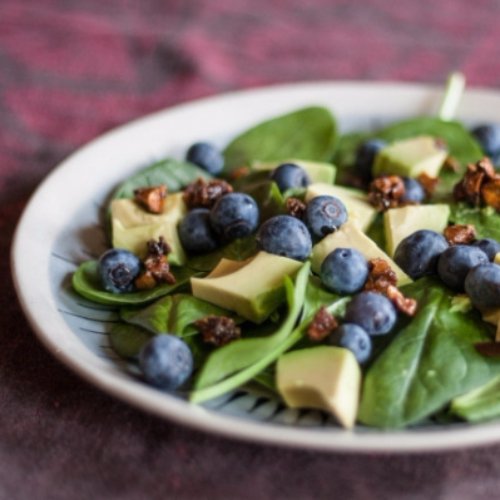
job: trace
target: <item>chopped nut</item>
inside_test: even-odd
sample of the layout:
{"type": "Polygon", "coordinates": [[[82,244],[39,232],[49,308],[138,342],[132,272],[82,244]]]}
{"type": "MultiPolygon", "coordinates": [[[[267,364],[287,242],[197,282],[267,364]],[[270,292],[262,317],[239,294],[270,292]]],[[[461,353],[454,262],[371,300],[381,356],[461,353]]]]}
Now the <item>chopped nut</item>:
{"type": "Polygon", "coordinates": [[[417,306],[417,302],[413,299],[405,297],[397,287],[397,278],[395,273],[384,259],[377,258],[369,261],[369,275],[363,290],[377,292],[383,294],[392,301],[398,310],[410,316],[415,314],[417,306]]]}
{"type": "Polygon", "coordinates": [[[246,166],[242,166],[234,169],[230,172],[229,176],[231,180],[236,180],[243,177],[247,176],[250,172],[250,168],[246,166]]]}
{"type": "Polygon", "coordinates": [[[135,279],[135,285],[139,290],[150,289],[161,283],[175,284],[176,280],[175,277],[170,271],[170,267],[166,256],[171,250],[169,246],[161,235],[158,241],[150,240],[147,242],[148,254],[143,263],[145,270],[135,279]]]}
{"type": "Polygon", "coordinates": [[[384,175],[373,180],[370,184],[368,198],[371,204],[380,211],[384,211],[390,208],[401,206],[401,198],[405,193],[405,187],[402,179],[400,176],[392,175],[384,175]]]}
{"type": "Polygon", "coordinates": [[[288,214],[298,219],[302,219],[306,209],[306,204],[297,198],[291,197],[286,200],[286,210],[288,214]]]}
{"type": "Polygon", "coordinates": [[[386,260],[379,258],[369,260],[369,275],[364,287],[364,290],[369,291],[374,291],[385,294],[386,291],[389,286],[397,284],[397,277],[395,272],[391,268],[386,260]]]}
{"type": "Polygon", "coordinates": [[[134,200],[143,207],[147,210],[152,213],[158,214],[162,212],[164,207],[164,203],[167,193],[167,186],[162,184],[157,186],[140,188],[134,190],[134,200]]]}
{"type": "Polygon", "coordinates": [[[464,244],[466,245],[471,243],[475,240],[476,236],[476,231],[473,225],[452,224],[448,226],[444,229],[443,234],[450,245],[464,244]]]}
{"type": "Polygon", "coordinates": [[[416,312],[417,308],[417,301],[414,299],[405,297],[399,289],[395,286],[389,285],[386,291],[386,295],[393,303],[398,310],[409,316],[414,316],[416,312]]]}
{"type": "Polygon", "coordinates": [[[460,163],[454,157],[450,156],[448,156],[445,160],[443,164],[443,169],[445,169],[457,173],[460,169],[460,163]]]}
{"type": "Polygon", "coordinates": [[[225,181],[219,179],[207,180],[200,178],[188,185],[184,191],[183,198],[189,209],[200,207],[207,208],[211,208],[220,197],[233,191],[232,186],[225,181]]]}
{"type": "Polygon", "coordinates": [[[310,340],[315,341],[320,341],[327,337],[338,325],[336,318],[332,314],[327,311],[326,307],[322,306],[317,312],[313,318],[307,330],[307,334],[310,340]]]}
{"type": "Polygon", "coordinates": [[[487,205],[493,207],[495,210],[500,211],[500,174],[496,173],[492,163],[488,158],[484,158],[475,164],[468,164],[466,172],[464,176],[454,187],[453,193],[455,201],[465,201],[475,206],[487,205]]]}
{"type": "Polygon", "coordinates": [[[418,176],[417,180],[419,181],[423,188],[427,196],[428,197],[429,197],[434,193],[438,183],[439,183],[439,178],[429,176],[428,174],[424,173],[423,173],[418,176]]]}
{"type": "Polygon", "coordinates": [[[210,315],[195,322],[194,324],[201,334],[204,342],[213,344],[216,346],[222,346],[240,337],[241,335],[241,329],[237,326],[232,318],[222,316],[210,315]]]}

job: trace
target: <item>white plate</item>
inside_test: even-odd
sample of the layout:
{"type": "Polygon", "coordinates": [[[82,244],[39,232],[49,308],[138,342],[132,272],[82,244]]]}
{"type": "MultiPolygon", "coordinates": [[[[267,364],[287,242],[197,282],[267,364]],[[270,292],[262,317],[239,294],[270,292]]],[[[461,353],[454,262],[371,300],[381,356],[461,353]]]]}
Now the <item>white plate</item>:
{"type": "MultiPolygon", "coordinates": [[[[205,138],[222,146],[235,134],[264,119],[307,105],[325,105],[333,110],[343,130],[365,127],[414,115],[435,113],[442,90],[422,85],[321,82],[280,86],[234,93],[201,100],[156,113],[109,132],[76,152],[56,168],[39,187],[27,207],[18,226],[12,250],[12,270],[19,298],[34,330],[48,349],[70,368],[98,387],[123,400],[160,416],[201,429],[247,440],[328,450],[397,452],[432,451],[489,443],[500,440],[500,423],[423,428],[394,432],[385,432],[363,428],[348,432],[325,423],[319,413],[284,410],[274,401],[256,398],[253,394],[238,393],[230,400],[223,398],[205,407],[196,406],[148,387],[125,372],[125,368],[108,347],[106,332],[116,317],[75,296],[68,285],[69,276],[79,262],[99,254],[104,248],[104,236],[99,216],[107,195],[114,186],[137,169],[165,156],[181,157],[191,143],[205,138]]],[[[470,123],[499,120],[500,94],[490,91],[467,91],[458,116],[470,123]]]]}

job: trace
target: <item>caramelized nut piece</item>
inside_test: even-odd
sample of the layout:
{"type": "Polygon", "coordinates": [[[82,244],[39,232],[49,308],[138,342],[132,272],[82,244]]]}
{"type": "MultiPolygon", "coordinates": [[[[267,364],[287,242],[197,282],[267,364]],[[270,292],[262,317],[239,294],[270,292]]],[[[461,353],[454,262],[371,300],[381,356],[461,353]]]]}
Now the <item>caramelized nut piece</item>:
{"type": "Polygon", "coordinates": [[[439,178],[430,176],[424,172],[424,173],[420,174],[417,179],[419,181],[423,188],[427,196],[428,197],[429,197],[434,193],[438,183],[439,183],[439,178]]]}
{"type": "Polygon", "coordinates": [[[482,186],[481,193],[485,204],[494,208],[495,210],[500,211],[500,175],[498,175],[494,178],[489,180],[482,186]]]}
{"type": "Polygon", "coordinates": [[[160,237],[158,241],[150,240],[147,242],[148,254],[143,263],[145,270],[135,279],[135,285],[139,290],[150,289],[161,283],[174,284],[176,281],[175,276],[171,273],[169,264],[166,255],[171,251],[170,247],[165,241],[163,237],[160,237]]]}
{"type": "Polygon", "coordinates": [[[417,308],[417,301],[411,298],[405,297],[399,289],[393,285],[389,285],[386,291],[386,295],[393,303],[398,310],[409,316],[414,316],[416,312],[417,308]]]}
{"type": "Polygon", "coordinates": [[[476,231],[473,225],[452,224],[448,226],[444,229],[443,234],[450,245],[464,244],[465,245],[472,243],[476,238],[476,231]]]}
{"type": "Polygon", "coordinates": [[[307,333],[310,340],[315,341],[320,341],[327,337],[338,325],[336,318],[332,314],[328,312],[325,306],[321,306],[313,318],[308,328],[307,333]]]}
{"type": "Polygon", "coordinates": [[[460,164],[457,159],[451,156],[448,156],[443,164],[443,169],[454,172],[458,172],[460,169],[460,164]]]}
{"type": "Polygon", "coordinates": [[[288,214],[294,217],[302,220],[304,214],[306,209],[306,204],[297,198],[291,197],[286,200],[286,210],[288,214]]]}
{"type": "Polygon", "coordinates": [[[204,342],[213,344],[216,346],[221,346],[227,344],[233,340],[238,339],[241,335],[241,329],[237,326],[232,318],[222,316],[210,315],[195,322],[194,325],[200,332],[204,342]]]}
{"type": "Polygon", "coordinates": [[[228,193],[231,193],[233,190],[232,186],[225,181],[217,179],[210,180],[208,181],[200,178],[188,185],[184,191],[183,197],[184,201],[189,209],[196,208],[211,208],[219,198],[228,193]]]}
{"type": "Polygon", "coordinates": [[[373,291],[385,294],[386,291],[389,286],[397,284],[397,276],[386,260],[379,258],[369,260],[369,274],[363,290],[369,291],[373,291]]]}
{"type": "Polygon", "coordinates": [[[157,186],[140,188],[134,190],[134,200],[143,207],[151,213],[158,214],[162,212],[164,207],[164,203],[167,193],[167,186],[162,184],[157,186]]]}
{"type": "Polygon", "coordinates": [[[231,180],[236,180],[243,177],[247,176],[250,172],[250,168],[246,166],[242,166],[234,169],[230,172],[229,176],[231,180]]]}
{"type": "Polygon", "coordinates": [[[405,193],[405,187],[402,179],[400,176],[392,175],[385,175],[375,178],[370,184],[368,198],[371,204],[380,211],[384,211],[390,208],[394,208],[401,205],[401,199],[405,193]]]}

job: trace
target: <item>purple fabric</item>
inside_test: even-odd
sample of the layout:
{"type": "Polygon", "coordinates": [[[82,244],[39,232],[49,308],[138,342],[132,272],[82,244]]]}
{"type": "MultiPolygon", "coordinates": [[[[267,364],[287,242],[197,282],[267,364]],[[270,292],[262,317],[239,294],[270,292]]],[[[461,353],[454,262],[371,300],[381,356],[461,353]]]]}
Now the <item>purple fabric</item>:
{"type": "Polygon", "coordinates": [[[23,0],[1,0],[0,9],[0,274],[3,283],[0,303],[0,499],[191,498],[413,498],[465,499],[496,498],[500,484],[500,445],[435,455],[399,456],[370,455],[363,456],[284,449],[237,442],[187,429],[148,415],[115,400],[79,379],[50,356],[35,338],[15,298],[10,274],[8,253],[15,225],[26,201],[41,179],[71,151],[112,127],[149,112],[184,101],[229,90],[283,82],[324,79],[402,80],[441,83],[451,70],[464,70],[470,85],[497,87],[500,83],[499,33],[500,3],[494,0],[399,0],[343,1],[321,0],[222,0],[202,2],[175,0],[23,0]]]}

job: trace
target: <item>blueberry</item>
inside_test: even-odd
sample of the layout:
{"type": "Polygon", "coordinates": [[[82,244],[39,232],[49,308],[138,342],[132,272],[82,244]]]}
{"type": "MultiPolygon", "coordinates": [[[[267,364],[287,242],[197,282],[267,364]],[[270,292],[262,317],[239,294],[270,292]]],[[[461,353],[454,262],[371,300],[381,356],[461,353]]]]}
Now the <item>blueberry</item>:
{"type": "Polygon", "coordinates": [[[435,274],[437,270],[437,264],[440,254],[446,250],[449,246],[444,236],[436,232],[429,230],[420,230],[413,233],[401,241],[396,249],[394,256],[395,262],[413,279],[417,279],[425,275],[435,274]]]}
{"type": "Polygon", "coordinates": [[[356,249],[346,248],[337,248],[326,257],[321,266],[320,274],[321,280],[325,287],[334,292],[341,294],[351,294],[359,291],[364,285],[369,273],[369,268],[368,263],[364,256],[356,249]]]}
{"type": "Polygon", "coordinates": [[[307,187],[311,181],[304,169],[297,165],[292,163],[286,163],[280,165],[273,170],[271,174],[271,178],[278,186],[281,192],[283,192],[291,188],[307,187]]]}
{"type": "Polygon", "coordinates": [[[487,255],[489,260],[493,262],[497,253],[500,253],[500,242],[490,238],[486,238],[484,239],[478,240],[471,244],[476,247],[478,247],[487,255]]]}
{"type": "Polygon", "coordinates": [[[480,309],[487,309],[500,307],[500,265],[492,263],[486,263],[478,266],[470,270],[465,280],[465,290],[471,301],[474,306],[480,309]]]}
{"type": "Polygon", "coordinates": [[[438,274],[441,279],[447,286],[456,291],[461,292],[464,290],[464,281],[469,270],[477,266],[488,262],[488,256],[479,248],[466,245],[456,245],[448,248],[440,255],[437,268],[438,274]]]}
{"type": "Polygon", "coordinates": [[[161,334],[152,338],[141,350],[139,356],[139,366],[146,381],[150,384],[163,389],[170,390],[174,390],[181,386],[190,376],[193,370],[193,359],[191,351],[187,344],[180,338],[170,334],[161,334]]]}
{"type": "Polygon", "coordinates": [[[221,236],[224,240],[228,241],[247,236],[254,232],[258,226],[259,218],[259,209],[254,199],[247,194],[236,192],[225,195],[218,199],[210,211],[210,221],[213,228],[217,234],[221,236]]]}
{"type": "Polygon", "coordinates": [[[494,124],[485,124],[475,127],[471,132],[474,137],[480,145],[484,153],[488,156],[494,158],[500,154],[500,125],[494,124]]]}
{"type": "Polygon", "coordinates": [[[351,323],[345,323],[334,330],[328,339],[329,344],[349,349],[354,355],[359,363],[361,364],[368,360],[372,351],[372,342],[370,337],[366,331],[358,325],[351,323]]]}
{"type": "Polygon", "coordinates": [[[304,221],[313,238],[320,239],[327,235],[337,230],[347,219],[347,211],[345,206],[340,199],[332,196],[322,195],[312,199],[307,205],[304,216],[304,221]]]}
{"type": "Polygon", "coordinates": [[[374,292],[361,292],[352,299],[347,305],[344,319],[346,323],[353,323],[360,326],[370,335],[380,335],[388,333],[393,327],[396,321],[397,317],[395,308],[390,300],[381,294],[374,292]]]}
{"type": "Polygon", "coordinates": [[[421,183],[415,179],[407,177],[402,177],[405,189],[405,194],[401,197],[401,201],[408,203],[422,203],[425,198],[425,191],[421,183]]]}
{"type": "Polygon", "coordinates": [[[134,289],[134,280],[139,275],[141,268],[141,261],[137,256],[128,250],[120,249],[110,249],[102,254],[99,259],[98,267],[104,289],[113,293],[120,293],[129,292],[134,289]]]}
{"type": "Polygon", "coordinates": [[[187,253],[192,254],[201,254],[216,250],[218,243],[215,234],[210,224],[210,210],[205,208],[195,208],[189,212],[182,220],[178,228],[178,233],[182,246],[187,253]]]}
{"type": "Polygon", "coordinates": [[[282,256],[301,261],[307,259],[312,249],[312,242],[311,237],[307,228],[303,222],[296,218],[288,215],[279,215],[271,218],[262,224],[257,234],[257,241],[260,248],[266,252],[282,256]]]}
{"type": "Polygon", "coordinates": [[[186,160],[193,163],[213,175],[217,175],[223,170],[224,164],[224,159],[222,153],[210,143],[204,142],[197,142],[190,146],[186,155],[186,160]]]}
{"type": "Polygon", "coordinates": [[[357,171],[364,179],[368,180],[372,178],[372,169],[376,155],[388,144],[384,141],[379,139],[372,139],[361,144],[356,151],[355,166],[357,171]]]}

